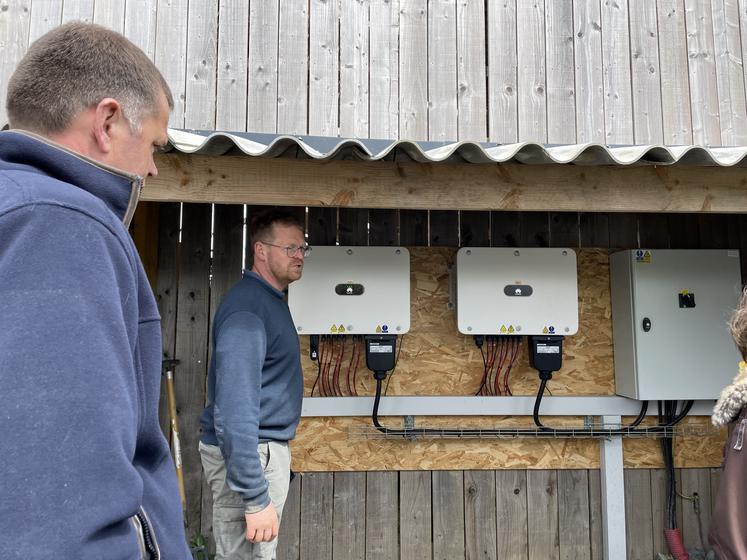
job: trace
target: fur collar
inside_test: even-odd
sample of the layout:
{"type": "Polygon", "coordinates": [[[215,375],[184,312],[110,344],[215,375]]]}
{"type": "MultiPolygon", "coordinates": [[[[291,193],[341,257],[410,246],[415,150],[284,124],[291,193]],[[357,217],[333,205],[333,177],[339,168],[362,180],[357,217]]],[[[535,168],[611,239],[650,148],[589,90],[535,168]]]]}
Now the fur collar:
{"type": "Polygon", "coordinates": [[[739,413],[747,403],[747,364],[742,360],[739,364],[739,371],[730,385],[724,388],[714,408],[712,419],[713,426],[723,426],[736,419],[739,413]]]}

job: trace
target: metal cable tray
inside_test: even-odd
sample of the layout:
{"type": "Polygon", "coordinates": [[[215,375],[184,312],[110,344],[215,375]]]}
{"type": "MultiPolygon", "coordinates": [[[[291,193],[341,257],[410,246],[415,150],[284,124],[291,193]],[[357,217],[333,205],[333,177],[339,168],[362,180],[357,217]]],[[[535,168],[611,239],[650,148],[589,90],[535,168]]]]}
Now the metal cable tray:
{"type": "Polygon", "coordinates": [[[694,437],[709,437],[718,435],[722,430],[711,426],[677,426],[667,427],[649,426],[633,428],[620,425],[606,424],[593,424],[584,426],[558,426],[547,429],[536,427],[501,427],[481,429],[477,428],[391,428],[387,428],[388,433],[384,433],[373,426],[353,426],[348,429],[348,439],[486,439],[490,438],[501,439],[531,438],[552,439],[610,439],[614,437],[637,438],[694,437]]]}

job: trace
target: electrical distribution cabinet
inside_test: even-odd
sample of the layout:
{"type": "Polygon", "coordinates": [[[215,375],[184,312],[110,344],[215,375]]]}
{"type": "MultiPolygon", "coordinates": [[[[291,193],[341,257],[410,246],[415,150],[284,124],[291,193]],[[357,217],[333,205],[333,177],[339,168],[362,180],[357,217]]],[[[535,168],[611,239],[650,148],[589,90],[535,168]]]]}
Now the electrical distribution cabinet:
{"type": "Polygon", "coordinates": [[[305,261],[302,278],[289,286],[288,300],[291,313],[298,332],[302,334],[404,334],[410,330],[410,258],[408,249],[400,247],[366,247],[314,246],[305,261]]]}
{"type": "Polygon", "coordinates": [[[726,325],[740,297],[740,268],[738,251],[724,250],[640,250],[621,251],[610,256],[610,264],[616,394],[640,400],[682,400],[715,399],[735,375],[740,358],[726,325]]]}
{"type": "Polygon", "coordinates": [[[572,335],[578,331],[578,302],[576,256],[572,249],[562,248],[462,248],[457,252],[456,299],[458,329],[462,334],[501,335],[572,335]]]}

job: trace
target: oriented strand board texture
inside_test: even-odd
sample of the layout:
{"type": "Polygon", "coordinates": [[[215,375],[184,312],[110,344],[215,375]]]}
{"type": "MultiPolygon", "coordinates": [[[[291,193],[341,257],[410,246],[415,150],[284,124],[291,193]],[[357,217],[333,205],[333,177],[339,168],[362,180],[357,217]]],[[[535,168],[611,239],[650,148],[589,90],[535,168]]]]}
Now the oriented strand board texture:
{"type": "MultiPolygon", "coordinates": [[[[293,469],[300,471],[428,470],[453,469],[516,469],[599,468],[599,446],[596,440],[503,439],[499,440],[430,440],[406,441],[363,438],[355,432],[371,425],[370,418],[303,418],[293,445],[293,469]]],[[[401,351],[395,373],[389,378],[388,395],[464,395],[467,399],[477,391],[482,375],[482,358],[472,339],[457,332],[455,311],[448,309],[448,268],[455,263],[456,250],[452,248],[410,247],[412,278],[411,309],[411,329],[401,342],[401,351]]],[[[548,386],[553,395],[614,395],[614,381],[608,251],[582,248],[578,252],[580,322],[578,334],[565,340],[564,365],[548,386]]],[[[719,466],[723,435],[710,438],[677,438],[675,446],[677,466],[688,467],[719,466]]],[[[531,417],[418,417],[416,426],[453,427],[478,427],[532,425],[531,417]]],[[[629,440],[624,441],[625,467],[652,468],[663,466],[657,440],[629,440]]],[[[524,343],[510,377],[510,386],[514,395],[535,395],[538,387],[537,373],[529,366],[524,343]]],[[[310,395],[317,373],[317,365],[308,359],[308,337],[302,337],[306,395],[310,395]]],[[[372,395],[375,386],[362,357],[355,386],[359,395],[372,395]]],[[[348,340],[339,374],[341,387],[347,395],[346,376],[353,346],[348,340]]],[[[580,418],[543,418],[547,425],[581,425],[580,418]]],[[[383,424],[401,428],[402,418],[385,418],[383,424]]],[[[708,418],[692,418],[687,423],[705,425],[708,418]]],[[[314,394],[318,396],[321,383],[317,383],[314,394]]]]}

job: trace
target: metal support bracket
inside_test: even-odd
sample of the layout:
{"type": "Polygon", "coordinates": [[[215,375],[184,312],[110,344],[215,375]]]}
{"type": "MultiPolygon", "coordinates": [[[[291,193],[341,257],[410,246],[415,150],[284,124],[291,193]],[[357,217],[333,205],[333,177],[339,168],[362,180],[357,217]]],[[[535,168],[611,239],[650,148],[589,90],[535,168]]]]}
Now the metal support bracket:
{"type": "MultiPolygon", "coordinates": [[[[603,551],[605,560],[626,560],[626,533],[623,457],[622,438],[617,435],[607,439],[600,440],[600,469],[603,524],[603,551]]],[[[621,421],[621,416],[602,416],[603,424],[619,425],[621,421]]]]}

